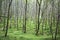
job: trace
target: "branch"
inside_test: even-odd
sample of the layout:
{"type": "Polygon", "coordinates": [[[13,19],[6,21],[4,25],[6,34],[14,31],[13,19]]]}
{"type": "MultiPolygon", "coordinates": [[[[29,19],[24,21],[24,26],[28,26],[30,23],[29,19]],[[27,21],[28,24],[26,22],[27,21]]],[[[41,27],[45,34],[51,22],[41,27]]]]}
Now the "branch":
{"type": "Polygon", "coordinates": [[[40,4],[38,0],[36,0],[38,4],[40,4]]]}
{"type": "Polygon", "coordinates": [[[41,5],[42,0],[40,0],[40,4],[38,0],[36,0],[39,6],[40,5],[41,5]]]}

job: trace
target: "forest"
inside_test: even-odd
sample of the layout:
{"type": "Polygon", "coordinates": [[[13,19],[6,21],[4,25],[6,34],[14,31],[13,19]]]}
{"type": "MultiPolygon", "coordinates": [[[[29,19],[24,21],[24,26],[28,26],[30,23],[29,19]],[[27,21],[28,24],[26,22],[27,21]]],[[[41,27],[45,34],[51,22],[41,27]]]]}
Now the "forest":
{"type": "Polygon", "coordinates": [[[60,0],[0,0],[0,40],[60,40],[60,0]]]}

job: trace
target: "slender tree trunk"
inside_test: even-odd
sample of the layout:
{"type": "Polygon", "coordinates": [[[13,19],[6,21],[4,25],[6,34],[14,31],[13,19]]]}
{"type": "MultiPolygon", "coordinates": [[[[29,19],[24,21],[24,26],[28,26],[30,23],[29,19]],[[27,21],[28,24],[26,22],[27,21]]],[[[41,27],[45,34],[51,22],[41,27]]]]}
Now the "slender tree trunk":
{"type": "Polygon", "coordinates": [[[54,11],[54,0],[53,1],[51,0],[52,4],[51,3],[52,7],[52,11],[51,18],[50,28],[50,32],[52,36],[52,40],[53,40],[53,31],[52,26],[53,28],[53,23],[54,11]]]}
{"type": "Polygon", "coordinates": [[[25,9],[25,15],[23,27],[23,32],[26,33],[26,20],[27,8],[27,0],[26,0],[25,9]]]}
{"type": "Polygon", "coordinates": [[[10,30],[11,28],[11,20],[10,22],[10,30]]]}
{"type": "Polygon", "coordinates": [[[43,30],[44,22],[44,18],[43,14],[44,12],[42,10],[42,36],[43,34],[43,30]]]}
{"type": "Polygon", "coordinates": [[[42,0],[40,0],[40,4],[38,0],[37,0],[37,2],[39,6],[38,17],[38,22],[37,27],[36,34],[37,36],[39,32],[40,22],[40,9],[42,0]]]}
{"type": "MultiPolygon", "coordinates": [[[[4,24],[3,31],[5,30],[5,21],[6,23],[5,19],[6,20],[4,16],[4,21],[3,26],[4,24]]],[[[5,12],[4,15],[5,17],[5,12]]],[[[3,3],[5,4],[5,2],[3,3]]],[[[5,6],[5,7],[6,7],[7,6],[5,6]]]]}
{"type": "Polygon", "coordinates": [[[50,32],[52,36],[52,40],[53,40],[53,32],[52,28],[53,22],[52,24],[53,19],[52,21],[52,17],[51,15],[51,19],[50,22],[51,20],[50,27],[50,32]]]}
{"type": "Polygon", "coordinates": [[[18,15],[19,17],[18,13],[19,15],[18,10],[19,12],[18,7],[18,1],[15,2],[17,2],[16,9],[16,14],[17,18],[16,16],[17,20],[17,31],[18,29],[18,15]]]}
{"type": "MultiPolygon", "coordinates": [[[[37,0],[36,1],[36,16],[35,14],[36,21],[35,26],[36,24],[36,30],[35,30],[37,33],[37,0]]],[[[36,35],[38,34],[36,33],[35,33],[36,35]]]]}
{"type": "Polygon", "coordinates": [[[57,20],[56,27],[55,36],[55,40],[57,40],[57,36],[58,26],[59,22],[58,24],[59,20],[59,17],[57,20]]]}
{"type": "Polygon", "coordinates": [[[60,0],[58,2],[58,12],[57,21],[56,25],[55,36],[55,40],[57,40],[57,36],[58,32],[57,34],[58,30],[59,24],[60,12],[60,0]]]}
{"type": "Polygon", "coordinates": [[[12,0],[11,0],[9,4],[8,11],[8,16],[7,14],[8,19],[7,17],[7,22],[6,29],[5,36],[6,38],[8,30],[9,20],[9,12],[12,2],[12,0]]]}
{"type": "Polygon", "coordinates": [[[3,32],[5,29],[5,24],[6,22],[4,17],[4,23],[3,32]]]}
{"type": "Polygon", "coordinates": [[[17,10],[17,31],[18,29],[18,8],[17,10]]]}

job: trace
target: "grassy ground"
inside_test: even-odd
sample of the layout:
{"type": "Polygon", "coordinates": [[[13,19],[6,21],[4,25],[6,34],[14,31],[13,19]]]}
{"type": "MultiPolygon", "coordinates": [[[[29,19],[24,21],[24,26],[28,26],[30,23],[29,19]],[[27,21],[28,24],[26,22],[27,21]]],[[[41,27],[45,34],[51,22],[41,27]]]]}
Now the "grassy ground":
{"type": "MultiPolygon", "coordinates": [[[[34,34],[28,33],[24,34],[21,30],[17,30],[12,28],[13,29],[9,29],[8,34],[8,36],[6,37],[4,37],[4,33],[6,33],[4,31],[0,30],[0,40],[51,40],[51,36],[49,35],[41,35],[37,36],[34,34]]],[[[59,39],[58,38],[58,40],[59,40],[59,39]]]]}
{"type": "MultiPolygon", "coordinates": [[[[21,23],[17,23],[20,25],[17,26],[21,26],[21,27],[18,28],[20,30],[17,30],[17,27],[15,26],[13,22],[11,28],[12,26],[11,30],[10,27],[8,31],[8,36],[6,37],[4,37],[5,31],[2,31],[3,25],[3,23],[0,23],[0,40],[52,40],[51,37],[51,35],[49,33],[49,27],[47,25],[46,31],[44,28],[44,35],[41,35],[42,28],[41,30],[42,27],[40,25],[40,31],[39,36],[36,36],[35,33],[35,24],[33,22],[29,23],[31,21],[27,22],[27,33],[24,34],[22,31],[22,27],[22,23],[20,24],[21,23]]],[[[60,37],[57,37],[57,40],[60,40],[60,37]]]]}

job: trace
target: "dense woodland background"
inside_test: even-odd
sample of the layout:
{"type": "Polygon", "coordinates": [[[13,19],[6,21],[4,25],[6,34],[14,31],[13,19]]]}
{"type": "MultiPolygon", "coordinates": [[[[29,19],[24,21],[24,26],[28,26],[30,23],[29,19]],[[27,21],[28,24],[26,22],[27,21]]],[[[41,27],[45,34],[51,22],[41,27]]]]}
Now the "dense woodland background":
{"type": "Polygon", "coordinates": [[[60,0],[0,0],[0,40],[60,40],[60,0]]]}

